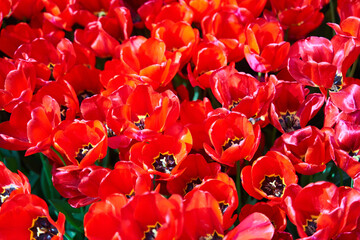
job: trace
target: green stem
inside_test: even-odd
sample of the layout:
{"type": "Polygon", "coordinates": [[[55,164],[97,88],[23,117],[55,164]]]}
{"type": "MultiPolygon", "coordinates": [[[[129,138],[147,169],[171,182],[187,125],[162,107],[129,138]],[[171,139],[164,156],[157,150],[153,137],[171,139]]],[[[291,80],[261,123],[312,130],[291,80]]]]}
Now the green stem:
{"type": "Polygon", "coordinates": [[[241,199],[241,189],[240,172],[241,168],[240,163],[240,161],[237,161],[236,164],[236,171],[237,169],[236,176],[236,188],[238,195],[238,199],[239,203],[238,205],[237,212],[240,213],[241,209],[241,203],[240,205],[241,199]]]}
{"type": "Polygon", "coordinates": [[[67,165],[64,160],[60,153],[52,146],[50,148],[52,149],[61,160],[64,165],[64,166],[68,166],[67,165]]]}
{"type": "Polygon", "coordinates": [[[330,4],[330,9],[331,13],[330,11],[331,15],[330,15],[331,17],[331,22],[334,23],[336,22],[335,15],[335,7],[333,1],[334,0],[331,0],[329,4],[330,4]]]}
{"type": "Polygon", "coordinates": [[[261,79],[262,73],[260,72],[258,72],[258,75],[257,80],[260,81],[261,81],[261,79]]]}
{"type": "Polygon", "coordinates": [[[72,238],[65,232],[64,231],[64,235],[68,240],[72,240],[72,238]]]}
{"type": "Polygon", "coordinates": [[[360,58],[357,58],[353,64],[351,70],[351,71],[349,75],[349,77],[353,77],[357,66],[358,60],[360,58]]]}

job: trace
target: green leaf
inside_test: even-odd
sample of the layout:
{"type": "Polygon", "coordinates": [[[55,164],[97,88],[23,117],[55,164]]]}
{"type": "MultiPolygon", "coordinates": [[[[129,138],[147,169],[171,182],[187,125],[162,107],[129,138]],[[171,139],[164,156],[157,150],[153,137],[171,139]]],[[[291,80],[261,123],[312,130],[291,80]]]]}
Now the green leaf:
{"type": "Polygon", "coordinates": [[[73,216],[76,214],[80,214],[81,212],[81,210],[76,208],[72,208],[66,201],[67,200],[59,199],[52,199],[48,201],[58,210],[58,211],[63,213],[65,215],[66,219],[66,220],[73,228],[82,233],[84,231],[83,228],[83,220],[82,222],[83,217],[82,215],[81,221],[73,216]]]}

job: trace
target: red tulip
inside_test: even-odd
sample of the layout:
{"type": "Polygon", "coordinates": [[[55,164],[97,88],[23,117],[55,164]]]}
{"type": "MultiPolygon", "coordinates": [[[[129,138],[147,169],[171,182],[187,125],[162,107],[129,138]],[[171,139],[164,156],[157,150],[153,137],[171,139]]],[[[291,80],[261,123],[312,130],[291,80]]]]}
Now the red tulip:
{"type": "Polygon", "coordinates": [[[260,157],[254,161],[252,166],[248,166],[244,167],[241,173],[241,177],[243,184],[244,188],[248,194],[258,199],[266,198],[272,200],[280,201],[282,198],[286,189],[289,185],[293,183],[297,183],[298,179],[293,166],[290,160],[284,155],[278,152],[274,151],[270,151],[264,156],[260,157]]]}
{"type": "Polygon", "coordinates": [[[214,121],[209,130],[209,135],[213,148],[205,142],[204,145],[204,149],[211,158],[220,163],[233,167],[236,161],[251,160],[259,145],[260,141],[260,129],[259,125],[253,126],[251,122],[242,114],[236,112],[232,112],[227,115],[214,121]]]}
{"type": "Polygon", "coordinates": [[[107,135],[106,130],[103,124],[100,121],[97,120],[93,121],[80,121],[68,122],[66,121],[62,122],[56,130],[53,137],[53,146],[59,153],[63,155],[65,162],[70,163],[84,167],[92,165],[96,160],[101,159],[105,157],[107,152],[107,135]]]}
{"type": "Polygon", "coordinates": [[[7,201],[11,199],[18,194],[30,194],[31,190],[31,187],[28,179],[23,173],[18,170],[18,174],[11,172],[1,161],[0,163],[0,187],[1,191],[0,196],[0,209],[3,204],[7,201]]]}
{"type": "Polygon", "coordinates": [[[65,231],[65,216],[60,211],[57,222],[53,221],[49,214],[48,208],[44,200],[35,195],[29,194],[18,194],[3,204],[0,211],[0,233],[1,239],[15,240],[22,239],[46,239],[61,240],[65,231]]]}

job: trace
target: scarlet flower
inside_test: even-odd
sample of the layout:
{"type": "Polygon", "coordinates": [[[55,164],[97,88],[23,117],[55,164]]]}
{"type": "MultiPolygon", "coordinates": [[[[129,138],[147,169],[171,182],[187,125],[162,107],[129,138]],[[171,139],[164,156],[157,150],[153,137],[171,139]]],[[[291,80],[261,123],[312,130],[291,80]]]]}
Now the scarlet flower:
{"type": "Polygon", "coordinates": [[[218,202],[209,192],[198,190],[194,190],[193,194],[184,197],[184,227],[181,239],[222,239],[224,236],[224,230],[222,226],[223,218],[221,210],[218,202]]]}
{"type": "Polygon", "coordinates": [[[48,82],[38,90],[34,96],[34,101],[41,102],[43,98],[47,95],[51,97],[56,100],[59,105],[60,109],[60,114],[61,120],[68,120],[72,121],[79,112],[79,103],[75,92],[72,86],[66,81],[58,80],[60,81],[54,81],[48,82]]]}
{"type": "Polygon", "coordinates": [[[35,195],[29,194],[17,194],[17,195],[5,202],[2,206],[0,212],[0,235],[2,239],[16,240],[19,239],[46,239],[61,240],[65,231],[65,216],[60,212],[58,216],[58,220],[56,222],[50,217],[47,205],[44,200],[35,195]]]}
{"type": "Polygon", "coordinates": [[[251,214],[239,223],[236,227],[226,234],[224,240],[239,239],[249,240],[253,239],[257,239],[268,240],[273,239],[274,233],[274,228],[268,217],[261,213],[256,212],[251,214]]]}
{"type": "Polygon", "coordinates": [[[150,85],[138,85],[128,96],[124,104],[119,104],[118,98],[113,98],[115,104],[119,105],[114,107],[112,111],[113,116],[111,118],[121,124],[125,131],[124,133],[130,138],[142,141],[145,139],[154,137],[169,128],[178,119],[180,108],[180,104],[178,98],[172,91],[168,90],[161,93],[156,92],[150,85]]]}
{"type": "Polygon", "coordinates": [[[142,142],[135,143],[130,149],[130,161],[131,161],[148,171],[150,173],[158,175],[162,179],[166,180],[173,176],[177,174],[178,165],[184,160],[190,150],[187,146],[186,134],[181,137],[166,135],[160,135],[153,139],[145,140],[142,142]]]}
{"type": "Polygon", "coordinates": [[[335,132],[334,137],[335,143],[333,144],[335,156],[334,160],[338,167],[342,169],[353,179],[360,171],[360,165],[359,161],[360,155],[359,156],[360,144],[359,137],[360,133],[360,129],[359,125],[349,122],[341,120],[335,125],[335,132]]]}
{"type": "Polygon", "coordinates": [[[286,228],[287,221],[286,220],[286,213],[281,207],[279,203],[271,202],[257,202],[255,205],[247,204],[242,207],[239,216],[239,220],[240,224],[247,217],[252,214],[256,212],[263,214],[271,221],[274,227],[276,232],[282,233],[286,228]]]}
{"type": "Polygon", "coordinates": [[[90,207],[88,212],[84,215],[84,227],[85,235],[89,240],[95,239],[112,240],[120,238],[118,233],[122,222],[121,219],[121,210],[123,206],[127,203],[128,199],[122,194],[114,194],[109,196],[105,199],[101,201],[93,203],[90,207]]]}
{"type": "Polygon", "coordinates": [[[31,118],[27,124],[27,137],[31,145],[32,146],[26,150],[25,156],[30,155],[39,152],[48,151],[52,144],[52,135],[53,131],[58,125],[61,121],[60,107],[56,100],[47,95],[43,97],[40,106],[33,108],[31,112],[31,118]]]}
{"type": "Polygon", "coordinates": [[[360,40],[360,31],[359,33],[360,25],[360,19],[359,17],[351,16],[347,17],[347,18],[340,22],[340,25],[339,25],[335,23],[326,23],[332,28],[333,28],[337,35],[338,34],[344,36],[350,37],[354,37],[356,39],[360,40]]]}
{"type": "Polygon", "coordinates": [[[11,199],[18,194],[30,194],[31,190],[31,187],[28,179],[23,173],[18,170],[18,174],[12,172],[5,166],[3,162],[0,162],[0,192],[1,190],[0,197],[0,209],[3,204],[7,201],[11,199]]]}
{"type": "Polygon", "coordinates": [[[171,2],[167,4],[164,4],[163,1],[155,0],[151,0],[144,3],[137,11],[144,22],[146,27],[150,30],[152,30],[153,26],[165,20],[170,20],[174,22],[185,22],[191,24],[193,20],[193,12],[189,6],[183,1],[175,2],[171,2]]]}
{"type": "Polygon", "coordinates": [[[216,10],[220,7],[221,1],[219,0],[184,0],[187,5],[191,8],[194,13],[194,17],[193,21],[196,22],[200,23],[205,16],[216,10]]]}
{"type": "Polygon", "coordinates": [[[197,186],[202,183],[206,177],[215,177],[220,171],[220,165],[216,163],[208,163],[205,159],[201,154],[189,154],[179,165],[178,170],[180,174],[175,176],[166,183],[167,190],[172,194],[178,194],[184,196],[197,186]]]}
{"type": "Polygon", "coordinates": [[[211,103],[206,97],[202,100],[192,101],[185,100],[181,103],[180,112],[180,122],[186,127],[190,130],[193,141],[193,150],[202,150],[204,142],[211,144],[208,134],[204,125],[207,114],[213,110],[211,103]]]}
{"type": "Polygon", "coordinates": [[[193,87],[198,86],[202,88],[210,88],[209,79],[210,75],[217,69],[221,67],[226,66],[228,62],[224,44],[219,41],[210,35],[206,35],[203,41],[200,41],[193,53],[192,60],[193,61],[187,65],[188,77],[190,82],[193,87]],[[192,70],[192,62],[195,69],[192,70]]]}
{"type": "Polygon", "coordinates": [[[35,16],[40,14],[42,10],[44,7],[43,2],[40,0],[34,0],[36,1],[28,0],[21,0],[14,3],[13,4],[12,9],[11,16],[15,17],[15,18],[23,20],[24,19],[30,19],[35,16]]]}
{"type": "Polygon", "coordinates": [[[337,11],[339,15],[341,22],[347,18],[351,16],[360,17],[360,8],[357,0],[338,0],[337,5],[337,11]]]}
{"type": "Polygon", "coordinates": [[[36,80],[36,75],[34,66],[30,65],[25,62],[20,62],[16,65],[12,65],[9,60],[0,59],[0,62],[2,66],[0,69],[2,75],[0,85],[1,83],[0,96],[0,108],[4,109],[8,112],[12,112],[15,105],[23,101],[26,102],[31,102],[33,92],[35,88],[36,80]]]}
{"type": "Polygon", "coordinates": [[[215,177],[209,176],[205,177],[202,182],[194,187],[195,188],[185,195],[185,199],[190,198],[197,191],[205,191],[210,193],[218,202],[221,211],[223,224],[222,225],[224,230],[230,228],[234,223],[238,214],[234,215],[234,211],[238,208],[238,197],[235,184],[233,180],[226,174],[219,172],[215,177]]]}
{"type": "Polygon", "coordinates": [[[60,194],[62,196],[68,199],[68,203],[75,208],[82,207],[90,204],[100,199],[99,194],[99,187],[101,182],[110,171],[109,169],[98,166],[90,166],[83,168],[79,168],[79,166],[73,165],[57,168],[53,171],[52,176],[53,185],[60,194]]]}
{"type": "Polygon", "coordinates": [[[284,67],[285,61],[287,58],[290,47],[290,43],[283,41],[284,35],[283,31],[279,23],[275,21],[268,21],[262,18],[258,18],[247,26],[246,33],[246,43],[244,47],[245,58],[250,66],[254,71],[263,73],[272,71],[276,71],[284,67]]]}
{"type": "Polygon", "coordinates": [[[289,185],[293,183],[297,183],[298,179],[293,166],[290,160],[284,155],[278,152],[274,151],[268,151],[265,156],[260,157],[253,162],[252,166],[247,166],[242,169],[241,176],[243,186],[247,193],[252,196],[258,199],[266,198],[271,200],[280,201],[282,198],[286,189],[289,185]]]}
{"type": "Polygon", "coordinates": [[[190,59],[192,55],[194,48],[198,44],[199,40],[199,32],[197,29],[193,29],[190,24],[182,21],[180,22],[174,22],[170,20],[166,19],[161,22],[153,26],[151,33],[153,38],[157,38],[163,40],[166,45],[166,50],[165,55],[169,57],[176,52],[180,52],[181,56],[179,69],[181,69],[190,59]]]}
{"type": "Polygon", "coordinates": [[[166,86],[172,79],[178,71],[180,64],[181,52],[175,52],[170,56],[165,54],[166,52],[166,45],[162,40],[155,38],[151,38],[147,39],[141,36],[134,36],[123,42],[116,50],[116,53],[114,61],[120,64],[118,74],[131,75],[136,75],[150,79],[147,82],[155,89],[166,86]]]}
{"type": "Polygon", "coordinates": [[[35,28],[31,28],[28,24],[24,22],[21,22],[15,25],[8,25],[5,27],[1,29],[0,40],[0,50],[8,56],[12,58],[13,58],[15,52],[17,48],[21,45],[25,43],[29,43],[35,39],[38,38],[42,37],[43,33],[42,33],[41,29],[35,28]]]}
{"type": "Polygon", "coordinates": [[[291,39],[298,39],[303,38],[320,25],[324,18],[324,14],[320,12],[322,5],[317,1],[278,1],[270,0],[273,11],[277,16],[280,22],[288,32],[288,37],[291,39]]]}
{"type": "Polygon", "coordinates": [[[241,112],[249,119],[255,122],[260,122],[262,126],[267,124],[267,114],[269,106],[274,96],[275,88],[274,90],[273,76],[265,83],[260,82],[250,75],[236,70],[233,64],[230,64],[230,66],[226,66],[214,71],[210,78],[210,83],[212,92],[216,98],[222,105],[222,107],[235,112],[241,112]]]}
{"type": "Polygon", "coordinates": [[[87,121],[84,120],[80,121],[75,121],[73,122],[63,121],[54,132],[53,141],[53,145],[56,150],[65,157],[65,162],[80,166],[81,168],[92,165],[96,160],[101,159],[106,156],[107,150],[107,137],[106,130],[104,126],[101,122],[97,120],[93,121],[87,121]]]}
{"type": "Polygon", "coordinates": [[[314,94],[308,94],[309,90],[305,88],[301,84],[292,82],[279,81],[275,87],[276,91],[274,99],[270,106],[269,112],[271,124],[276,127],[281,133],[287,132],[291,132],[299,129],[306,126],[309,120],[315,116],[323,105],[325,98],[322,94],[312,93],[314,94]]]}
{"type": "Polygon", "coordinates": [[[236,161],[251,160],[259,145],[261,133],[259,125],[254,125],[242,114],[235,112],[230,112],[225,116],[214,121],[210,127],[209,131],[209,135],[213,148],[205,142],[204,144],[204,148],[206,152],[211,158],[220,163],[233,167],[236,161]]]}
{"type": "Polygon", "coordinates": [[[266,0],[236,0],[237,5],[241,8],[245,8],[249,10],[253,15],[255,17],[259,17],[261,13],[262,13],[267,2],[266,0]]]}
{"type": "Polygon", "coordinates": [[[9,121],[5,121],[0,124],[0,142],[1,148],[18,151],[22,150],[26,150],[31,146],[27,137],[27,123],[31,118],[31,111],[32,109],[29,103],[21,102],[14,108],[9,121]]]}
{"type": "Polygon", "coordinates": [[[228,5],[218,9],[210,15],[205,16],[201,22],[203,35],[210,34],[214,36],[225,45],[227,53],[227,57],[229,62],[238,62],[244,58],[244,45],[246,40],[245,31],[247,24],[251,22],[254,18],[251,12],[245,8],[241,8],[233,5],[228,5]]]}
{"type": "Polygon", "coordinates": [[[37,38],[32,41],[28,43],[24,43],[18,47],[14,54],[14,59],[25,61],[29,64],[33,65],[36,72],[36,76],[42,80],[36,84],[41,87],[44,83],[49,80],[53,71],[53,67],[60,62],[60,54],[55,47],[51,42],[43,38],[37,38]]]}
{"type": "Polygon", "coordinates": [[[342,84],[342,76],[346,76],[346,71],[357,58],[359,49],[356,45],[354,40],[336,35],[330,42],[328,39],[321,37],[309,37],[305,39],[297,41],[290,49],[288,65],[288,69],[292,77],[301,84],[311,86],[319,87],[322,93],[326,96],[326,90],[331,89],[337,91],[337,87],[342,84]]]}
{"type": "Polygon", "coordinates": [[[120,41],[123,41],[129,38],[131,34],[133,27],[133,23],[131,19],[130,10],[125,7],[115,6],[111,6],[105,16],[99,18],[99,22],[100,22],[103,29],[110,35],[114,38],[120,41]]]}
{"type": "Polygon", "coordinates": [[[332,159],[331,156],[329,137],[326,129],[320,130],[313,126],[308,126],[295,131],[289,133],[285,133],[279,138],[275,142],[271,150],[278,151],[282,153],[288,157],[291,161],[294,166],[296,171],[301,174],[307,175],[311,175],[316,173],[321,172],[326,169],[326,164],[332,159]]]}
{"type": "Polygon", "coordinates": [[[131,240],[144,239],[157,239],[162,240],[169,239],[177,239],[181,233],[183,228],[183,208],[182,200],[178,195],[174,195],[167,199],[158,193],[154,192],[150,192],[139,195],[136,195],[128,201],[124,195],[120,194],[114,194],[109,196],[104,200],[93,204],[90,208],[84,219],[85,230],[86,236],[90,239],[127,239],[131,240]]]}
{"type": "Polygon", "coordinates": [[[318,182],[309,184],[303,188],[294,184],[289,186],[286,190],[283,199],[283,205],[290,220],[296,225],[298,233],[302,238],[335,239],[343,237],[350,233],[354,234],[357,230],[357,223],[359,216],[359,200],[360,194],[356,189],[352,189],[348,187],[337,187],[333,183],[320,181],[318,182]]]}
{"type": "Polygon", "coordinates": [[[337,92],[331,92],[329,93],[332,103],[336,105],[342,112],[347,113],[351,113],[360,110],[360,98],[358,94],[357,93],[360,89],[360,85],[356,84],[353,84],[346,86],[339,91],[337,92]]]}
{"type": "Polygon", "coordinates": [[[150,175],[140,167],[136,165],[131,162],[120,161],[116,163],[116,164],[113,170],[108,173],[101,182],[99,189],[99,195],[102,200],[104,200],[112,194],[117,193],[125,195],[128,199],[136,195],[140,195],[146,192],[150,192],[152,188],[152,181],[150,175]]]}
{"type": "Polygon", "coordinates": [[[183,228],[183,205],[181,197],[177,195],[172,195],[168,200],[160,194],[154,192],[150,192],[140,195],[135,195],[121,211],[122,222],[121,227],[121,231],[119,235],[125,239],[133,240],[140,239],[155,239],[159,240],[176,239],[180,236],[183,228]]]}
{"type": "Polygon", "coordinates": [[[90,22],[86,25],[85,29],[75,29],[75,40],[76,42],[85,46],[90,49],[94,52],[96,56],[104,58],[106,57],[110,57],[115,55],[115,48],[120,44],[117,40],[105,31],[100,21],[93,21],[95,22],[90,22]]]}

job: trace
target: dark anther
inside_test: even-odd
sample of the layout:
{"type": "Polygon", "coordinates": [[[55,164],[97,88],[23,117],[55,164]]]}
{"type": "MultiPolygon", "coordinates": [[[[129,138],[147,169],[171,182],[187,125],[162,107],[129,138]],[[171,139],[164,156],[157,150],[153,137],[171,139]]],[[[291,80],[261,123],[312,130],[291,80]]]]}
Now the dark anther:
{"type": "Polygon", "coordinates": [[[162,226],[158,223],[157,222],[155,226],[148,227],[148,229],[145,233],[145,235],[143,239],[144,240],[154,240],[156,238],[158,230],[158,229],[162,226]]]}
{"type": "Polygon", "coordinates": [[[307,222],[305,226],[304,225],[304,229],[305,233],[309,236],[311,236],[316,232],[317,226],[317,218],[312,218],[311,220],[307,219],[306,222],[307,222]]]}
{"type": "Polygon", "coordinates": [[[60,113],[61,121],[64,121],[66,118],[66,112],[68,109],[68,107],[63,105],[60,105],[60,113]]]}
{"type": "Polygon", "coordinates": [[[337,92],[341,90],[342,88],[343,82],[343,78],[342,73],[336,73],[333,84],[330,90],[330,91],[335,92],[337,92]]]}
{"type": "Polygon", "coordinates": [[[301,128],[300,123],[300,118],[294,113],[290,113],[287,111],[284,115],[282,112],[280,118],[279,116],[279,121],[281,125],[285,132],[291,132],[297,130],[301,128]]]}
{"type": "Polygon", "coordinates": [[[241,99],[237,100],[239,101],[234,101],[233,99],[231,106],[230,104],[229,109],[231,112],[233,108],[234,108],[240,103],[241,99]]]}
{"type": "Polygon", "coordinates": [[[218,234],[215,230],[213,234],[208,234],[205,236],[200,237],[199,240],[222,240],[223,238],[224,237],[220,234],[218,234]]]}
{"type": "Polygon", "coordinates": [[[234,145],[239,145],[240,143],[243,139],[244,138],[240,138],[240,139],[236,137],[233,139],[231,139],[229,138],[222,147],[223,151],[224,151],[230,147],[234,145]]]}
{"type": "Polygon", "coordinates": [[[104,126],[105,125],[107,132],[107,137],[111,137],[116,136],[115,132],[110,128],[109,127],[105,122],[104,126]]]}
{"type": "Polygon", "coordinates": [[[30,239],[41,240],[49,240],[53,238],[51,237],[58,235],[58,231],[56,227],[51,224],[46,217],[38,217],[33,223],[32,227],[28,229],[32,232],[32,238],[30,239]]]}
{"type": "Polygon", "coordinates": [[[219,202],[219,206],[222,213],[223,214],[224,214],[229,205],[229,204],[222,201],[223,202],[219,202]]]}
{"type": "Polygon", "coordinates": [[[357,161],[359,161],[360,160],[359,149],[358,150],[352,151],[353,150],[349,151],[349,153],[348,154],[357,161]]]}
{"type": "Polygon", "coordinates": [[[280,197],[283,195],[284,191],[286,185],[284,184],[283,179],[279,176],[265,176],[265,178],[261,183],[261,190],[267,194],[269,196],[271,195],[276,197],[280,197]]]}
{"type": "Polygon", "coordinates": [[[147,114],[143,116],[138,116],[138,119],[140,119],[136,122],[133,123],[141,130],[145,129],[145,120],[148,116],[149,118],[149,114],[147,114]]]}
{"type": "Polygon", "coordinates": [[[2,188],[3,190],[0,194],[0,208],[1,206],[6,200],[7,199],[8,199],[12,191],[16,190],[18,187],[15,185],[11,184],[7,186],[5,186],[2,188]]]}
{"type": "Polygon", "coordinates": [[[185,194],[189,192],[196,186],[202,183],[202,180],[199,178],[195,178],[197,179],[192,179],[191,181],[187,183],[185,188],[184,189],[185,194]]]}
{"type": "Polygon", "coordinates": [[[81,162],[84,157],[85,157],[89,150],[90,150],[94,147],[93,146],[90,142],[88,145],[86,145],[79,149],[75,158],[79,163],[81,162]]]}
{"type": "Polygon", "coordinates": [[[84,99],[85,99],[94,95],[95,94],[89,91],[85,90],[81,92],[77,95],[77,96],[79,103],[80,106],[82,102],[84,99]]]}
{"type": "Polygon", "coordinates": [[[155,162],[154,160],[153,164],[152,164],[156,171],[157,171],[165,173],[171,173],[172,169],[176,166],[176,162],[174,156],[171,154],[164,153],[166,154],[164,154],[160,153],[158,157],[154,158],[155,162]]]}

